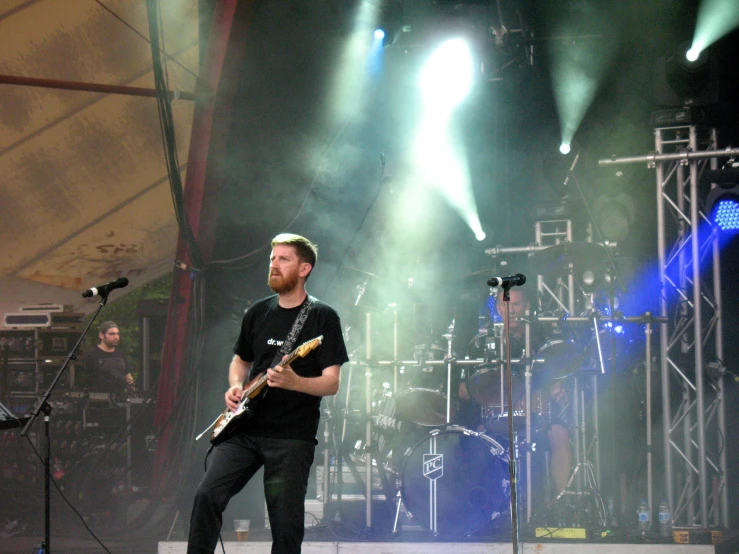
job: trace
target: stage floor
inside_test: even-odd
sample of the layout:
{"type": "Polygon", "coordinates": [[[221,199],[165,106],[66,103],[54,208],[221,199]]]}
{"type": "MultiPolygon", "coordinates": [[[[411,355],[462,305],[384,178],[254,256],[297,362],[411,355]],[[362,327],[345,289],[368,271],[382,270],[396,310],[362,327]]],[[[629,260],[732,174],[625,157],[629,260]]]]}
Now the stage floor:
{"type": "MultiPolygon", "coordinates": [[[[448,542],[426,543],[390,542],[315,542],[305,541],[302,548],[303,554],[446,554],[452,552],[456,554],[507,554],[512,552],[512,543],[462,543],[448,542]]],[[[546,543],[527,542],[522,544],[522,552],[528,554],[693,554],[714,554],[716,548],[712,545],[642,544],[603,544],[585,543],[581,544],[568,542],[546,543]]],[[[240,542],[224,542],[225,550],[228,554],[269,554],[271,550],[271,543],[266,541],[244,541],[240,542]]],[[[186,554],[186,542],[159,542],[158,554],[186,554]]],[[[221,552],[219,547],[215,552],[221,552]]]]}

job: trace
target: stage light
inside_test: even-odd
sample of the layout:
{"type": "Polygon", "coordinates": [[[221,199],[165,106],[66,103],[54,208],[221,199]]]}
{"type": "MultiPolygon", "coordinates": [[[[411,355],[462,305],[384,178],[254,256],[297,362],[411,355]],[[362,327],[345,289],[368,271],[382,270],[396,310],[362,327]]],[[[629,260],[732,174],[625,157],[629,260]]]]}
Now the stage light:
{"type": "Polygon", "coordinates": [[[421,73],[419,83],[423,94],[426,101],[434,106],[451,109],[460,103],[469,93],[472,87],[473,76],[474,72],[471,52],[466,42],[461,39],[450,39],[441,44],[430,56],[421,73]]]}
{"type": "Polygon", "coordinates": [[[710,220],[722,231],[731,233],[735,233],[739,231],[739,186],[736,185],[731,188],[726,188],[719,186],[713,189],[709,194],[706,201],[706,210],[709,215],[710,220]]]}
{"type": "Polygon", "coordinates": [[[729,167],[722,169],[704,171],[701,177],[701,185],[705,186],[709,183],[715,184],[706,197],[704,213],[715,226],[723,232],[733,234],[739,232],[739,167],[729,167]]]}
{"type": "Polygon", "coordinates": [[[481,241],[485,240],[486,236],[485,232],[480,229],[481,230],[476,231],[475,235],[477,240],[480,241],[481,241]]]}
{"type": "MultiPolygon", "coordinates": [[[[739,26],[739,11],[736,0],[702,0],[699,9],[692,44],[689,52],[692,56],[700,53],[739,26]]],[[[695,62],[689,56],[688,60],[695,62]]]]}
{"type": "Polygon", "coordinates": [[[572,37],[565,40],[549,40],[544,42],[550,59],[550,73],[555,104],[559,120],[561,141],[568,145],[572,142],[587,112],[591,106],[606,73],[611,67],[612,60],[617,51],[617,45],[611,28],[610,17],[600,2],[553,2],[551,6],[558,5],[551,13],[551,22],[547,24],[549,35],[561,37],[572,37]]]}
{"type": "Polygon", "coordinates": [[[667,56],[658,59],[655,69],[655,96],[658,104],[669,106],[704,106],[716,103],[719,99],[719,86],[717,57],[711,55],[711,51],[697,44],[682,43],[667,56]]]}
{"type": "Polygon", "coordinates": [[[559,148],[560,152],[564,155],[568,154],[571,150],[571,146],[569,143],[563,142],[560,146],[559,148]]]}
{"type": "Polygon", "coordinates": [[[374,39],[380,41],[384,39],[386,35],[384,30],[379,28],[374,31],[374,39]]]}
{"type": "Polygon", "coordinates": [[[701,52],[700,49],[699,49],[695,47],[691,47],[686,53],[686,59],[690,62],[696,62],[700,56],[701,52]]]}

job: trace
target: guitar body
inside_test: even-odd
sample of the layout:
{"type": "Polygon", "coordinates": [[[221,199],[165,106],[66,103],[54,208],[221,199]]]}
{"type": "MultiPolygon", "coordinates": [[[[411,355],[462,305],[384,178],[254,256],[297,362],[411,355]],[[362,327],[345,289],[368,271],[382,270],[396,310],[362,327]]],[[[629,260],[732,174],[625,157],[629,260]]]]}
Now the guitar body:
{"type": "Polygon", "coordinates": [[[210,442],[216,446],[227,439],[231,434],[236,426],[233,422],[236,420],[248,420],[254,415],[256,406],[261,398],[263,398],[267,391],[267,379],[266,372],[261,373],[248,384],[244,387],[244,391],[241,402],[235,411],[225,410],[215,422],[213,431],[210,438],[210,442]]]}
{"type": "MultiPolygon", "coordinates": [[[[239,419],[246,420],[253,416],[259,401],[267,392],[267,371],[261,373],[243,387],[242,399],[234,412],[228,409],[221,414],[212,425],[213,429],[210,438],[211,443],[216,446],[227,439],[236,427],[233,422],[239,419]]],[[[288,354],[282,365],[288,365],[298,357],[304,357],[311,351],[321,344],[323,336],[319,336],[301,345],[288,354]]]]}

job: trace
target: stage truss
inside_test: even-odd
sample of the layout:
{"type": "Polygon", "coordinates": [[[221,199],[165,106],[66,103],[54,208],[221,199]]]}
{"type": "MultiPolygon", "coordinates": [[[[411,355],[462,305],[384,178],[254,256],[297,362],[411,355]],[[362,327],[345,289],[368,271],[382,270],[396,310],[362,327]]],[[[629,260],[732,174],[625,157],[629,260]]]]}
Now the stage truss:
{"type": "MultiPolygon", "coordinates": [[[[718,151],[716,130],[689,126],[655,128],[655,155],[600,160],[600,165],[646,163],[656,171],[657,217],[660,298],[659,313],[663,441],[665,476],[664,493],[671,506],[675,525],[700,527],[719,526],[729,527],[723,351],[721,308],[720,250],[717,232],[701,209],[700,177],[705,168],[718,168],[718,158],[738,155],[738,150],[718,151]]],[[[650,505],[654,510],[651,456],[648,463],[650,505]]],[[[651,449],[651,435],[647,446],[651,449]]]]}

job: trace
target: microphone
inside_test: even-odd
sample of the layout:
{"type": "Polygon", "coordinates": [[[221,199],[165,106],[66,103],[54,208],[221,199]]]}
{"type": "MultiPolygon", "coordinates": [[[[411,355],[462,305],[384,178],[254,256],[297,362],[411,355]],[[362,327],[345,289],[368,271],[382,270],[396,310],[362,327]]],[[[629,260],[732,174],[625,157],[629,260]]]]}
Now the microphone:
{"type": "Polygon", "coordinates": [[[506,277],[493,277],[488,280],[487,285],[491,287],[503,287],[522,286],[526,281],[526,277],[521,273],[515,275],[506,277]]]}
{"type": "Polygon", "coordinates": [[[87,290],[82,293],[82,298],[89,298],[98,295],[105,297],[113,290],[126,287],[130,281],[126,278],[122,277],[113,281],[87,290]]]}
{"type": "Polygon", "coordinates": [[[570,178],[577,164],[579,159],[580,151],[578,151],[573,161],[573,163],[569,171],[568,172],[563,184],[565,187],[568,185],[570,178]]]}

